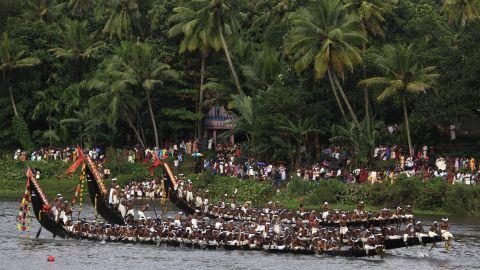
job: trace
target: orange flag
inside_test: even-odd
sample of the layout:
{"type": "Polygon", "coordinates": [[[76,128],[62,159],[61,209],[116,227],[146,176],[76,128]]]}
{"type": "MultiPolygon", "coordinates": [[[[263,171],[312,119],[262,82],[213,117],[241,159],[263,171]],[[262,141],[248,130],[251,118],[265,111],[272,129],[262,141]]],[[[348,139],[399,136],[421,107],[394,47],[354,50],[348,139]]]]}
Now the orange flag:
{"type": "Polygon", "coordinates": [[[152,166],[151,167],[150,166],[148,170],[151,176],[155,175],[154,174],[154,172],[155,168],[161,165],[161,161],[158,158],[157,154],[155,153],[153,154],[154,158],[154,162],[152,166]]]}
{"type": "Polygon", "coordinates": [[[29,179],[34,177],[32,170],[28,167],[26,175],[28,178],[29,179]]]}
{"type": "Polygon", "coordinates": [[[66,173],[68,175],[72,175],[75,171],[80,165],[83,161],[84,160],[84,156],[82,151],[80,147],[77,146],[78,158],[67,170],[66,173]]]}

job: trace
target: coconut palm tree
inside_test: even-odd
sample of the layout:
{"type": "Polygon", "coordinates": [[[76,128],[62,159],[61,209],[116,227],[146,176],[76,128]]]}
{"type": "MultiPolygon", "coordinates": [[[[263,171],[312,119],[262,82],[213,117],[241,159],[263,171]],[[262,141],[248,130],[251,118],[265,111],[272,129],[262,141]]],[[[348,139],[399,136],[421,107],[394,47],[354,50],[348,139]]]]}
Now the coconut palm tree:
{"type": "MultiPolygon", "coordinates": [[[[359,17],[362,23],[364,30],[371,35],[376,36],[384,37],[385,33],[383,28],[385,21],[384,14],[391,11],[394,0],[345,0],[345,4],[348,11],[353,14],[359,17]]],[[[368,125],[370,122],[370,112],[369,97],[367,89],[364,89],[365,117],[368,125]]],[[[365,41],[362,47],[364,53],[366,49],[366,43],[365,41]]],[[[364,79],[365,77],[365,69],[364,67],[364,79]]]]}
{"type": "Polygon", "coordinates": [[[242,132],[246,136],[248,145],[250,150],[252,150],[256,144],[258,129],[259,124],[258,119],[254,112],[254,105],[251,97],[243,94],[237,95],[232,95],[232,105],[237,112],[234,119],[232,123],[235,128],[231,132],[227,132],[226,134],[242,132]]]}
{"type": "MultiPolygon", "coordinates": [[[[203,115],[204,99],[205,70],[205,63],[208,52],[209,45],[206,39],[206,31],[197,27],[195,13],[192,9],[185,7],[176,7],[174,10],[175,14],[171,15],[167,21],[175,24],[169,29],[168,33],[169,37],[173,37],[183,35],[183,38],[179,46],[179,53],[183,54],[187,51],[192,52],[199,51],[201,57],[200,82],[197,108],[197,112],[199,115],[203,115]]],[[[198,138],[201,138],[202,130],[202,119],[198,119],[197,124],[197,134],[198,138]]]]}
{"type": "Polygon", "coordinates": [[[282,20],[288,12],[292,11],[295,5],[295,0],[274,0],[276,1],[268,0],[258,0],[260,1],[255,1],[254,6],[255,10],[260,10],[259,15],[255,18],[253,22],[253,26],[257,26],[273,23],[277,23],[282,20]]]}
{"type": "Polygon", "coordinates": [[[127,82],[121,79],[120,74],[107,70],[100,72],[96,72],[95,77],[88,81],[88,89],[100,91],[89,99],[89,105],[95,110],[105,112],[106,122],[108,126],[115,130],[118,122],[123,119],[134,132],[138,141],[142,146],[146,145],[140,131],[136,117],[136,113],[141,104],[140,100],[134,94],[131,88],[124,84],[127,82]]]}
{"type": "Polygon", "coordinates": [[[107,11],[110,14],[102,32],[108,35],[111,41],[115,37],[120,40],[126,37],[131,37],[135,29],[139,29],[140,12],[139,11],[138,2],[135,0],[108,0],[107,5],[108,6],[107,11]]]}
{"type": "Polygon", "coordinates": [[[379,36],[384,37],[385,35],[383,25],[384,27],[385,20],[384,16],[387,12],[391,11],[394,0],[345,0],[345,4],[348,11],[358,16],[362,23],[364,29],[369,33],[374,36],[379,36]]]}
{"type": "Polygon", "coordinates": [[[54,114],[60,112],[60,104],[61,104],[59,99],[56,95],[56,91],[52,91],[52,89],[48,89],[41,91],[35,91],[34,96],[36,103],[32,117],[34,119],[38,119],[38,117],[42,115],[46,115],[46,121],[48,125],[48,129],[43,136],[49,140],[49,145],[52,146],[52,140],[58,141],[59,139],[58,135],[52,127],[55,121],[54,114]]]}
{"type": "Polygon", "coordinates": [[[459,26],[464,27],[468,21],[472,21],[478,18],[478,1],[474,0],[444,0],[443,10],[448,11],[448,17],[449,23],[459,26]]]}
{"type": "Polygon", "coordinates": [[[284,46],[285,52],[293,57],[297,71],[302,71],[312,66],[317,79],[323,79],[327,73],[328,75],[331,87],[340,110],[345,118],[343,107],[338,96],[337,91],[339,92],[354,122],[358,126],[359,122],[347,97],[339,81],[338,76],[344,79],[346,69],[353,71],[354,65],[362,62],[360,51],[358,47],[366,40],[360,20],[356,16],[348,14],[346,8],[341,1],[337,0],[313,1],[308,7],[300,9],[292,15],[292,27],[288,32],[284,46]]]}
{"type": "Polygon", "coordinates": [[[198,0],[194,1],[189,1],[184,4],[179,6],[174,9],[174,14],[169,20],[177,24],[170,30],[170,36],[180,32],[186,33],[190,36],[182,42],[181,46],[194,48],[196,43],[200,40],[199,44],[207,44],[216,51],[223,49],[238,92],[243,93],[235,68],[231,59],[229,48],[227,44],[226,37],[232,36],[240,28],[240,24],[238,18],[242,1],[236,0],[198,0]]]}
{"type": "Polygon", "coordinates": [[[56,0],[28,0],[24,2],[24,9],[25,11],[23,15],[26,19],[33,20],[39,20],[47,23],[52,22],[58,17],[62,9],[65,5],[65,3],[60,3],[56,0]]]}
{"type": "Polygon", "coordinates": [[[151,100],[151,93],[158,86],[163,85],[165,81],[178,79],[179,74],[168,65],[163,63],[158,60],[153,51],[152,47],[145,43],[136,42],[138,43],[125,43],[116,49],[116,54],[111,61],[107,69],[119,76],[119,86],[130,87],[136,90],[142,90],[145,94],[150,115],[154,131],[156,147],[159,147],[159,139],[155,117],[151,100]]]}
{"type": "Polygon", "coordinates": [[[17,53],[14,52],[6,32],[5,32],[1,41],[0,46],[0,70],[2,74],[2,79],[6,84],[8,88],[10,98],[15,117],[19,115],[17,110],[12,88],[11,79],[15,72],[21,69],[35,66],[41,63],[39,59],[35,57],[24,57],[26,51],[21,51],[17,53]]]}
{"type": "Polygon", "coordinates": [[[65,19],[65,22],[61,36],[63,43],[61,47],[53,48],[47,51],[54,53],[54,57],[70,59],[74,60],[79,66],[81,75],[86,73],[85,69],[87,60],[92,57],[93,53],[103,46],[104,42],[96,40],[96,36],[95,33],[89,33],[87,29],[87,21],[82,22],[73,20],[65,19]]]}
{"type": "Polygon", "coordinates": [[[79,110],[73,110],[73,117],[62,119],[59,124],[65,125],[74,124],[78,129],[80,137],[80,144],[82,148],[84,143],[86,141],[95,144],[96,138],[96,131],[104,122],[103,115],[98,114],[100,113],[89,106],[84,106],[79,110]]]}
{"type": "Polygon", "coordinates": [[[382,130],[385,130],[384,122],[374,121],[370,124],[367,120],[369,119],[365,119],[360,122],[360,127],[358,127],[352,122],[346,123],[346,126],[338,125],[333,125],[332,129],[330,141],[336,145],[340,145],[353,154],[353,162],[357,161],[365,165],[369,163],[373,158],[374,148],[378,146],[378,139],[380,136],[382,130]]]}
{"type": "Polygon", "coordinates": [[[246,78],[245,83],[246,87],[252,90],[262,89],[265,90],[268,86],[273,84],[279,80],[283,71],[284,64],[281,58],[281,54],[273,48],[269,47],[265,45],[259,50],[254,52],[248,62],[240,67],[243,75],[246,78]]]}
{"type": "Polygon", "coordinates": [[[72,10],[72,15],[81,17],[89,10],[93,7],[95,1],[93,0],[70,0],[69,3],[69,8],[73,9],[72,10]]]}
{"type": "Polygon", "coordinates": [[[386,45],[384,51],[384,55],[380,58],[378,63],[379,67],[383,69],[384,76],[380,77],[373,77],[360,81],[359,85],[365,87],[381,86],[386,87],[377,98],[378,101],[382,101],[389,97],[398,97],[401,102],[403,110],[405,127],[407,136],[407,140],[410,154],[414,153],[413,152],[409,123],[406,99],[409,93],[415,93],[424,92],[432,87],[433,84],[440,75],[435,73],[433,66],[424,67],[420,64],[418,56],[413,48],[413,44],[407,45],[386,45]]]}
{"type": "Polygon", "coordinates": [[[296,155],[296,159],[291,161],[295,163],[295,168],[299,168],[301,163],[302,154],[306,155],[306,150],[308,143],[308,135],[310,134],[319,133],[321,130],[314,128],[314,118],[310,118],[304,119],[299,118],[296,122],[289,119],[285,119],[285,124],[279,127],[280,130],[284,132],[286,136],[290,138],[295,142],[294,145],[296,145],[298,155],[296,155]]]}

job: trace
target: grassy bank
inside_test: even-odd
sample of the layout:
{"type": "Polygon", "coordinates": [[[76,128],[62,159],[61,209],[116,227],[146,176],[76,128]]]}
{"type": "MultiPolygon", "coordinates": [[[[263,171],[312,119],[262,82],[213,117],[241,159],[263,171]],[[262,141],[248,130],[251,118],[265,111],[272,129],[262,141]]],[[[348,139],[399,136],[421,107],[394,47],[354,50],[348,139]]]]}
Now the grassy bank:
{"type": "MultiPolygon", "coordinates": [[[[261,205],[269,201],[277,201],[284,207],[291,209],[298,209],[300,203],[304,204],[308,209],[320,209],[324,201],[328,201],[335,207],[339,209],[352,209],[360,201],[364,201],[370,210],[409,204],[413,206],[417,214],[480,216],[480,186],[468,186],[463,184],[451,186],[439,179],[424,184],[417,178],[398,177],[396,184],[357,185],[359,184],[350,185],[334,180],[323,181],[319,183],[307,182],[297,179],[290,181],[287,186],[277,189],[273,188],[271,182],[261,182],[250,180],[243,181],[235,178],[214,176],[205,172],[204,174],[189,174],[188,176],[197,188],[209,189],[213,201],[217,200],[226,193],[233,194],[234,190],[238,190],[237,197],[239,201],[250,201],[257,205],[261,205]]],[[[24,191],[26,178],[25,173],[27,166],[40,169],[42,173],[40,181],[48,196],[51,197],[60,192],[67,198],[73,196],[79,177],[68,178],[64,173],[68,165],[61,162],[32,162],[20,163],[7,160],[0,160],[0,198],[19,198],[24,191]]],[[[120,184],[135,179],[147,176],[146,164],[128,164],[116,162],[110,162],[105,165],[111,169],[112,176],[117,178],[120,184]]],[[[188,171],[185,165],[183,170],[188,171]]]]}
{"type": "MultiPolygon", "coordinates": [[[[81,168],[78,168],[76,174],[72,177],[66,176],[65,172],[70,164],[59,162],[47,162],[43,161],[37,162],[16,162],[9,160],[0,160],[0,198],[20,198],[25,189],[26,176],[25,174],[28,167],[39,169],[41,172],[40,182],[48,197],[52,197],[58,193],[62,193],[67,198],[73,196],[78,182],[78,178],[81,168]]],[[[114,162],[110,162],[105,165],[111,169],[112,176],[116,177],[119,183],[123,183],[134,179],[143,177],[147,175],[146,165],[142,164],[129,164],[114,162]]]]}
{"type": "Polygon", "coordinates": [[[277,190],[273,188],[269,182],[259,182],[251,180],[241,181],[228,177],[219,177],[208,174],[190,176],[196,186],[205,189],[209,189],[214,201],[226,193],[233,194],[234,190],[238,189],[237,197],[241,201],[251,201],[258,205],[271,201],[277,201],[284,207],[291,209],[298,209],[300,203],[304,204],[308,209],[321,209],[323,203],[327,201],[338,209],[353,209],[359,201],[364,201],[371,210],[386,207],[393,208],[397,206],[404,206],[409,204],[413,206],[416,214],[480,216],[480,186],[468,186],[463,184],[451,186],[440,180],[423,183],[417,178],[400,177],[395,184],[383,184],[369,185],[347,184],[334,180],[323,181],[319,183],[307,182],[297,179],[290,181],[287,186],[277,190]]]}

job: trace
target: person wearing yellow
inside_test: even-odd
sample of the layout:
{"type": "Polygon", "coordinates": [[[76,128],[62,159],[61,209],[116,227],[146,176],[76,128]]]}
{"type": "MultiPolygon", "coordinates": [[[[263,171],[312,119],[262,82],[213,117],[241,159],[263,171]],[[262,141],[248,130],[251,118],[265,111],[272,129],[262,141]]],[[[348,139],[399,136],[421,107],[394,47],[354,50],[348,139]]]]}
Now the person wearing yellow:
{"type": "Polygon", "coordinates": [[[476,167],[475,163],[475,159],[472,157],[470,160],[470,169],[472,172],[475,171],[476,167]]]}

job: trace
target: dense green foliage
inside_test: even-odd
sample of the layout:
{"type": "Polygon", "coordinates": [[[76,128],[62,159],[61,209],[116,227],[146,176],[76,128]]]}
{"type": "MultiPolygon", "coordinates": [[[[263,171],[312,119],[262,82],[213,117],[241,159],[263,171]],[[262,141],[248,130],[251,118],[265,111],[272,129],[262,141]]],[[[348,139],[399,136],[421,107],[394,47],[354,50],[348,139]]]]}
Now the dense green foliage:
{"type": "MultiPolygon", "coordinates": [[[[0,69],[2,76],[0,87],[0,149],[33,148],[29,136],[35,144],[60,146],[81,143],[89,145],[119,146],[139,144],[151,146],[203,134],[202,119],[211,105],[227,105],[237,116],[235,133],[241,134],[250,153],[268,159],[287,160],[296,165],[314,158],[320,145],[334,141],[356,150],[355,157],[361,162],[370,162],[371,146],[381,142],[417,146],[424,143],[446,145],[448,141],[448,125],[468,117],[478,117],[480,57],[479,41],[478,0],[405,0],[399,1],[387,0],[198,0],[107,0],[103,1],[83,0],[6,0],[0,2],[0,30],[2,38],[0,69]],[[392,136],[386,136],[385,126],[398,123],[401,131],[392,136]]],[[[471,135],[458,139],[461,145],[476,146],[478,138],[471,135]]]]}

